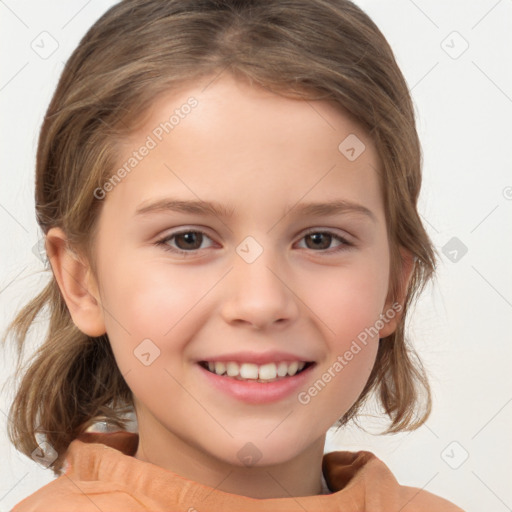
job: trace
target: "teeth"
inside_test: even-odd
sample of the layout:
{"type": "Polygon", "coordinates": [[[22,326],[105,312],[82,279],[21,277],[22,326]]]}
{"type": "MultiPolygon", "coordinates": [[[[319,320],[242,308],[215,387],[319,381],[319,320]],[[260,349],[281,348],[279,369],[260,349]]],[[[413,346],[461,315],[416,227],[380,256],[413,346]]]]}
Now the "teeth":
{"type": "Polygon", "coordinates": [[[294,362],[290,364],[288,368],[288,374],[291,376],[295,375],[297,373],[298,367],[298,362],[294,362]]]}
{"type": "Polygon", "coordinates": [[[287,375],[288,371],[288,367],[287,363],[284,362],[280,362],[277,368],[277,374],[279,377],[283,377],[287,375]]]}
{"type": "Polygon", "coordinates": [[[242,378],[247,379],[257,379],[258,377],[258,368],[257,364],[243,363],[240,367],[239,373],[242,378]]]}
{"type": "Polygon", "coordinates": [[[277,375],[277,371],[276,366],[274,363],[269,363],[263,365],[259,367],[259,378],[263,380],[268,380],[275,379],[277,375]]]}
{"type": "Polygon", "coordinates": [[[214,369],[210,371],[213,371],[219,375],[221,375],[225,373],[226,371],[226,366],[224,363],[220,362],[216,362],[216,363],[208,363],[208,366],[210,366],[210,364],[213,364],[214,368],[214,369]]]}
{"type": "Polygon", "coordinates": [[[271,381],[288,376],[293,376],[303,369],[306,364],[304,361],[295,361],[288,363],[289,362],[270,363],[259,365],[251,363],[245,363],[239,364],[236,362],[208,362],[207,365],[209,370],[219,375],[227,374],[227,376],[237,378],[241,380],[249,379],[263,381],[271,381]]]}
{"type": "Polygon", "coordinates": [[[228,362],[226,366],[227,375],[230,377],[234,377],[238,375],[239,375],[239,365],[235,362],[228,362]]]}

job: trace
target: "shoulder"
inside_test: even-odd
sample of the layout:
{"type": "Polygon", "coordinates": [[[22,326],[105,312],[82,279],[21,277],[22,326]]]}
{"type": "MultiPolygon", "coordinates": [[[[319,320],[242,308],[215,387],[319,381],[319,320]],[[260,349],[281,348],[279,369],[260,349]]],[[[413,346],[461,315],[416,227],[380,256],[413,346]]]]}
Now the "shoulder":
{"type": "Polygon", "coordinates": [[[402,512],[465,512],[465,511],[446,499],[423,489],[400,484],[395,477],[387,465],[373,454],[369,452],[362,452],[368,455],[367,464],[372,465],[375,471],[374,476],[378,474],[378,478],[374,480],[380,482],[382,486],[382,494],[390,497],[390,502],[395,502],[398,510],[402,512]]]}
{"type": "Polygon", "coordinates": [[[132,453],[136,446],[137,438],[134,434],[121,432],[116,435],[110,434],[83,434],[71,443],[65,457],[65,473],[23,500],[15,506],[12,512],[106,512],[159,510],[150,498],[139,493],[135,484],[141,475],[132,471],[131,480],[127,474],[127,467],[132,459],[128,454],[132,453]]]}
{"type": "Polygon", "coordinates": [[[402,497],[405,503],[404,507],[401,510],[401,512],[431,512],[434,510],[437,512],[465,512],[465,511],[446,499],[419,488],[404,486],[400,486],[402,497]]]}
{"type": "Polygon", "coordinates": [[[23,500],[13,508],[11,512],[99,512],[110,512],[122,510],[136,512],[147,510],[131,496],[120,486],[110,483],[99,485],[95,482],[74,481],[66,475],[62,475],[23,500]]]}
{"type": "Polygon", "coordinates": [[[350,488],[359,488],[364,497],[365,506],[367,511],[386,510],[396,510],[402,512],[464,512],[463,510],[447,500],[422,489],[401,485],[397,480],[387,465],[374,454],[367,451],[350,452],[344,451],[336,451],[324,455],[323,467],[324,475],[331,491],[343,491],[350,488]]]}

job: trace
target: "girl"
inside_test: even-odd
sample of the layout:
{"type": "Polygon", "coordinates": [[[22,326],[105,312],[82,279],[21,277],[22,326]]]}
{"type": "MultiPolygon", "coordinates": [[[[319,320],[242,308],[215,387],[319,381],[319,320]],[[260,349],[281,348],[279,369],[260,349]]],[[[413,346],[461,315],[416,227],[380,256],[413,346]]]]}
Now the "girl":
{"type": "Polygon", "coordinates": [[[38,221],[44,232],[52,277],[45,290],[21,311],[12,326],[20,347],[38,314],[47,308],[50,318],[47,337],[24,374],[11,411],[10,437],[19,450],[51,467],[58,478],[16,506],[14,511],[261,511],[456,511],[460,508],[424,490],[401,486],[383,463],[368,451],[323,453],[326,431],[334,424],[345,425],[375,393],[391,423],[386,432],[413,430],[425,423],[431,408],[428,380],[404,338],[404,319],[413,299],[434,272],[434,251],[415,209],[420,187],[420,151],[409,93],[386,40],[371,20],[348,0],[241,1],[237,0],[125,0],[108,11],[87,33],[66,65],[42,127],[37,154],[36,199],[38,221]],[[135,412],[138,432],[127,431],[130,410],[135,412]]]}

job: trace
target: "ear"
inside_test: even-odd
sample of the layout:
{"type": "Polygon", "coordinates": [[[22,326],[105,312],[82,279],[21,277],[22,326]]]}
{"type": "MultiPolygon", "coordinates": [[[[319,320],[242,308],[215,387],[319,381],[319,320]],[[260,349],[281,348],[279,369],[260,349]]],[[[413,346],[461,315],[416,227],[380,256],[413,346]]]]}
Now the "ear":
{"type": "Polygon", "coordinates": [[[411,252],[401,247],[399,251],[400,256],[399,269],[399,274],[396,278],[398,282],[397,290],[395,295],[389,294],[383,311],[384,318],[383,320],[385,324],[383,328],[379,330],[379,338],[384,338],[392,334],[396,329],[403,315],[404,305],[413,271],[415,262],[415,259],[411,252]]]}
{"type": "Polygon", "coordinates": [[[51,228],[46,235],[46,251],[56,280],[74,323],[83,333],[93,337],[100,336],[106,332],[98,287],[89,264],[72,249],[64,232],[61,228],[51,228]]]}

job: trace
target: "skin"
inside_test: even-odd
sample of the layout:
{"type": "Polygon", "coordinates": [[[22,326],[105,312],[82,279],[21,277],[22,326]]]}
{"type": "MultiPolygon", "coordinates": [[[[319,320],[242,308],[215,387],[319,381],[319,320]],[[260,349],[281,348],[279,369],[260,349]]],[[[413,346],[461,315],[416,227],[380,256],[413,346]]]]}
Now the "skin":
{"type": "MultiPolygon", "coordinates": [[[[257,498],[269,498],[312,495],[321,493],[321,464],[326,432],[357,400],[371,372],[377,352],[378,338],[369,338],[367,345],[306,405],[299,403],[296,392],[272,404],[247,404],[211,388],[200,375],[196,360],[243,350],[258,352],[282,350],[304,355],[317,364],[299,391],[307,390],[348,349],[355,338],[389,309],[390,261],[383,200],[376,173],[380,161],[371,140],[354,120],[328,102],[288,99],[225,74],[205,88],[211,79],[183,87],[157,99],[144,124],[120,147],[120,167],[160,124],[192,96],[199,102],[104,199],[93,247],[96,275],[86,260],[67,249],[65,234],[57,227],[48,232],[47,245],[54,272],[76,326],[93,337],[107,332],[118,365],[134,395],[140,438],[137,457],[219,490],[257,498]],[[232,217],[169,211],[135,214],[138,208],[163,198],[215,201],[235,212],[232,217]],[[187,257],[167,250],[156,242],[185,228],[204,231],[207,235],[187,257]],[[354,211],[325,215],[300,215],[297,208],[301,203],[343,200],[368,208],[373,216],[354,211]],[[349,134],[356,134],[367,148],[353,163],[337,147],[349,134]],[[253,237],[264,251],[253,263],[246,262],[235,250],[247,236],[253,237]],[[147,367],[133,353],[144,339],[150,339],[161,354],[147,367]],[[236,454],[250,441],[262,456],[253,466],[246,467],[236,454]],[[308,230],[342,236],[351,246],[331,236],[320,237],[320,250],[306,235],[308,230]]],[[[380,337],[388,336],[396,327],[399,314],[380,330],[380,337]]],[[[175,237],[167,240],[167,247],[189,248],[175,237]]],[[[407,281],[411,268],[404,265],[402,279],[407,281]]]]}

